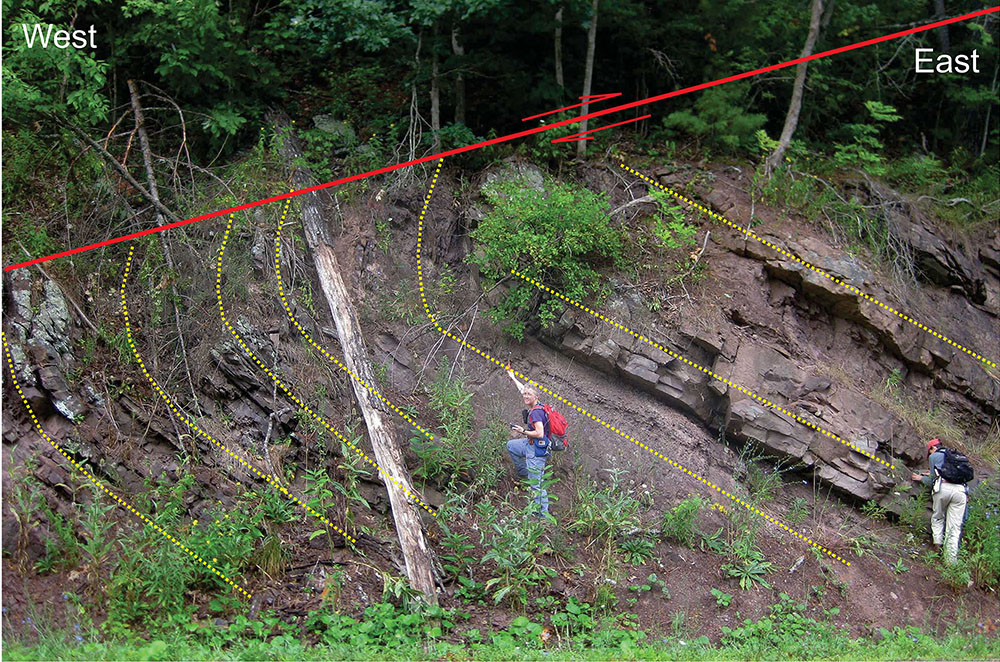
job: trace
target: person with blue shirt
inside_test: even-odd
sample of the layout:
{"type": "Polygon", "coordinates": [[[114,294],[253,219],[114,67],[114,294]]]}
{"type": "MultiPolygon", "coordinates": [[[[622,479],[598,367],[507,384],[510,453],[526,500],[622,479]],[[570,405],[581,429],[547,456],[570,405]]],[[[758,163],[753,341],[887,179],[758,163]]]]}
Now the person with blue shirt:
{"type": "Polygon", "coordinates": [[[542,484],[547,459],[550,453],[550,431],[548,417],[538,399],[538,393],[532,386],[523,384],[516,378],[508,365],[508,374],[520,391],[524,404],[528,407],[525,423],[527,427],[511,425],[512,432],[523,437],[510,440],[507,444],[508,452],[518,474],[522,478],[530,478],[532,487],[535,492],[535,502],[539,507],[538,517],[545,517],[549,512],[549,502],[548,495],[542,484]]]}

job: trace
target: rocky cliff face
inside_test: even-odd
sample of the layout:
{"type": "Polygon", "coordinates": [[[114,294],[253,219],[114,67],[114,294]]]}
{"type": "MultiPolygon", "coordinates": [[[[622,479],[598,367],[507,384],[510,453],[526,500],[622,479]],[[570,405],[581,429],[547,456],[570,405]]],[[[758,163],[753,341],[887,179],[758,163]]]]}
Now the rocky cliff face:
{"type": "MultiPolygon", "coordinates": [[[[567,310],[557,324],[541,333],[542,342],[615,378],[629,382],[713,430],[723,429],[732,440],[757,443],[772,453],[813,471],[815,478],[854,498],[891,501],[892,486],[908,482],[907,467],[923,462],[925,440],[897,414],[868,397],[870,385],[896,373],[906,388],[930,397],[985,431],[1000,412],[1000,381],[976,359],[767,246],[727,228],[705,223],[712,231],[708,252],[709,276],[719,285],[667,324],[650,313],[637,295],[616,294],[601,306],[602,313],[690,361],[792,413],[791,417],[657,348],[578,309],[567,310]],[[896,466],[895,471],[812,427],[824,429],[863,451],[896,466]]],[[[973,349],[996,357],[1000,292],[996,256],[1000,250],[1000,230],[979,251],[979,259],[911,207],[895,230],[911,249],[923,287],[888,291],[875,271],[802,228],[777,227],[762,238],[973,349]]],[[[709,206],[731,219],[745,217],[737,187],[720,177],[714,188],[695,186],[709,206]]],[[[679,183],[670,173],[661,173],[665,185],[679,183]]]]}

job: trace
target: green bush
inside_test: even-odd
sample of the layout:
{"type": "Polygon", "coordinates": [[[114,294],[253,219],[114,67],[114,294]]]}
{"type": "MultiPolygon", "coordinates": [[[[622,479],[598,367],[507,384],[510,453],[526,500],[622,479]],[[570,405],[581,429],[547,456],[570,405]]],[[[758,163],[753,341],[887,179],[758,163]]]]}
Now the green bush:
{"type": "Polygon", "coordinates": [[[619,473],[612,473],[610,486],[599,488],[591,482],[582,482],[578,487],[574,503],[573,519],[567,530],[583,533],[595,540],[604,539],[609,542],[614,538],[624,536],[626,532],[638,527],[640,523],[639,514],[641,503],[632,494],[621,485],[619,473]]]}
{"type": "Polygon", "coordinates": [[[741,150],[754,148],[757,143],[756,132],[763,127],[767,120],[767,116],[763,114],[745,112],[749,105],[748,94],[750,87],[748,83],[729,83],[731,84],[711,88],[701,94],[692,108],[674,112],[665,118],[663,125],[666,129],[688,134],[706,142],[711,146],[733,154],[741,150]]]}
{"type": "Polygon", "coordinates": [[[495,604],[505,603],[516,610],[523,612],[528,605],[530,593],[534,589],[546,591],[550,584],[550,578],[556,575],[549,558],[554,551],[546,535],[542,521],[528,515],[536,506],[532,501],[521,511],[513,510],[506,502],[500,510],[486,499],[476,504],[476,511],[480,519],[480,540],[486,551],[479,563],[490,568],[491,578],[485,582],[485,588],[495,604]]]}
{"type": "MultiPolygon", "coordinates": [[[[119,542],[122,551],[105,590],[107,619],[102,627],[111,635],[128,635],[133,632],[166,632],[189,620],[195,605],[189,602],[189,594],[195,589],[220,595],[211,601],[210,608],[220,611],[238,601],[229,585],[207,567],[196,563],[181,548],[166,541],[160,533],[149,527],[141,527],[119,542]]],[[[260,525],[264,518],[264,510],[242,499],[236,508],[227,511],[220,506],[206,509],[200,518],[181,524],[186,514],[185,499],[194,482],[193,474],[187,474],[175,483],[147,480],[147,491],[135,500],[138,511],[155,512],[155,522],[164,528],[175,532],[177,539],[235,582],[243,584],[242,573],[249,569],[255,548],[262,535],[260,525]]]]}
{"type": "Polygon", "coordinates": [[[449,363],[445,357],[441,362],[435,379],[428,389],[431,407],[439,421],[438,433],[433,440],[421,435],[414,435],[411,439],[411,446],[421,462],[414,475],[432,481],[441,487],[462,483],[468,485],[481,476],[483,486],[495,484],[502,469],[502,464],[498,463],[499,447],[495,442],[499,429],[495,426],[480,432],[480,444],[474,443],[474,412],[471,400],[472,394],[468,390],[462,376],[450,377],[449,363]]]}
{"type": "Polygon", "coordinates": [[[699,534],[695,526],[699,510],[707,503],[700,496],[694,495],[684,499],[669,511],[664,513],[661,523],[661,538],[668,539],[693,548],[699,534]]]}
{"type": "Polygon", "coordinates": [[[932,155],[924,154],[919,154],[892,160],[887,165],[887,177],[893,184],[906,191],[915,192],[931,195],[937,195],[945,186],[948,174],[947,170],[941,161],[932,155]]]}
{"type": "Polygon", "coordinates": [[[981,484],[970,492],[968,518],[963,531],[962,548],[973,578],[978,585],[994,589],[1000,586],[1000,482],[994,481],[981,484]]]}
{"type": "MultiPolygon", "coordinates": [[[[606,195],[594,193],[580,187],[549,180],[544,191],[535,190],[523,177],[494,182],[483,191],[492,208],[472,233],[478,249],[467,259],[479,266],[484,276],[494,281],[510,277],[512,268],[531,279],[543,282],[571,298],[580,301],[599,291],[599,276],[596,268],[600,263],[610,261],[620,264],[624,259],[623,232],[611,226],[606,195]]],[[[503,300],[490,310],[490,317],[515,339],[523,339],[526,319],[537,291],[533,285],[516,278],[503,300]]],[[[556,320],[564,304],[555,297],[545,300],[538,308],[538,317],[544,326],[556,320]]]]}
{"type": "Polygon", "coordinates": [[[748,620],[741,626],[735,629],[722,626],[723,637],[720,643],[725,647],[732,647],[743,659],[806,659],[844,656],[842,650],[851,640],[839,629],[830,622],[819,622],[804,615],[805,605],[797,603],[783,592],[780,596],[781,602],[772,606],[770,615],[755,622],[748,620]]]}
{"type": "Polygon", "coordinates": [[[847,144],[836,144],[833,159],[834,163],[841,168],[857,167],[872,175],[882,175],[886,173],[883,157],[884,146],[878,136],[884,123],[895,122],[901,118],[894,107],[877,101],[866,101],[865,105],[873,123],[848,123],[845,128],[854,140],[847,144]]]}
{"type": "Polygon", "coordinates": [[[660,240],[664,247],[671,250],[685,248],[697,243],[695,237],[697,233],[698,227],[687,223],[685,209],[676,203],[674,197],[662,189],[654,188],[649,193],[658,203],[660,215],[654,219],[654,234],[660,240]]]}

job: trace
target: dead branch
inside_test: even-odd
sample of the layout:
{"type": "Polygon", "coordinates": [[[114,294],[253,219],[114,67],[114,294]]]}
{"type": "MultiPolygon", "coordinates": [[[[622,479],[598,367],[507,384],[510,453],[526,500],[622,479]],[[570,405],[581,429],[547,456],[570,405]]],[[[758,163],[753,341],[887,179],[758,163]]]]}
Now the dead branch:
{"type": "Polygon", "coordinates": [[[642,197],[634,199],[622,205],[610,212],[610,215],[613,216],[633,206],[648,203],[654,203],[657,201],[651,195],[647,195],[642,197]]]}
{"type": "MultiPolygon", "coordinates": [[[[150,196],[158,208],[160,205],[150,147],[144,124],[144,119],[136,84],[130,78],[127,82],[131,97],[137,132],[139,136],[141,149],[149,187],[150,196]]],[[[202,415],[189,364],[180,318],[179,307],[176,303],[179,299],[175,283],[171,277],[170,283],[172,298],[170,305],[173,310],[174,318],[182,360],[192,397],[194,410],[202,415]]],[[[166,264],[172,274],[176,272],[170,246],[165,233],[158,233],[166,264]]],[[[158,212],[156,221],[158,225],[162,225],[163,215],[158,212]]]]}
{"type": "Polygon", "coordinates": [[[100,154],[123,178],[133,188],[144,198],[154,206],[160,213],[171,221],[176,222],[180,220],[156,198],[152,197],[148,191],[136,181],[124,166],[118,160],[80,128],[70,123],[65,124],[89,146],[100,154]]]}

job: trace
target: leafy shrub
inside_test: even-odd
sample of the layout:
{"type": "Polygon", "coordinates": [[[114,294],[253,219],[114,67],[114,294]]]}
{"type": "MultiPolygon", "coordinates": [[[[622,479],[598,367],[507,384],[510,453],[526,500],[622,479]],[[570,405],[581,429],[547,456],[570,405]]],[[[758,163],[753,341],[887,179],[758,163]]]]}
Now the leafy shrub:
{"type": "MultiPolygon", "coordinates": [[[[190,621],[190,612],[196,606],[187,603],[188,594],[196,589],[221,595],[211,604],[219,611],[237,600],[232,594],[232,588],[206,566],[192,563],[186,552],[175,545],[165,543],[161,534],[149,527],[141,527],[119,542],[123,550],[106,588],[107,618],[104,628],[111,634],[127,634],[133,631],[165,631],[178,626],[175,620],[190,621]]],[[[255,547],[262,537],[261,524],[264,518],[263,510],[242,499],[231,511],[216,507],[205,510],[200,518],[182,525],[181,520],[186,512],[184,500],[194,481],[193,475],[187,473],[173,485],[147,480],[147,492],[136,498],[138,510],[156,513],[155,520],[163,528],[178,532],[175,536],[186,546],[195,550],[215,568],[233,580],[242,584],[241,574],[253,563],[255,547]]]]}
{"type": "MultiPolygon", "coordinates": [[[[441,128],[439,132],[441,148],[442,151],[463,147],[479,143],[487,139],[476,135],[469,127],[461,123],[449,123],[441,128]]],[[[466,152],[450,158],[461,168],[468,171],[477,171],[486,167],[498,157],[498,149],[495,145],[466,152]]],[[[488,139],[497,137],[495,129],[491,129],[488,139]]],[[[430,132],[424,134],[425,139],[430,138],[430,132]]]]}
{"type": "Polygon", "coordinates": [[[735,629],[723,626],[721,645],[734,648],[735,656],[746,659],[808,659],[842,656],[844,647],[849,641],[842,631],[830,623],[817,621],[804,615],[805,605],[796,603],[787,595],[782,593],[778,604],[772,605],[770,615],[755,622],[745,621],[743,625],[735,629]]]}
{"type": "Polygon", "coordinates": [[[623,541],[619,546],[627,562],[637,566],[646,563],[652,558],[655,542],[647,538],[639,536],[640,537],[633,537],[623,541]]]}
{"type": "Polygon", "coordinates": [[[769,562],[763,561],[756,559],[746,559],[742,563],[736,564],[726,564],[721,567],[729,576],[738,579],[740,587],[744,590],[748,590],[757,584],[766,588],[770,588],[770,584],[766,581],[765,576],[771,569],[773,565],[769,562]]]}
{"type": "MultiPolygon", "coordinates": [[[[467,260],[479,266],[484,276],[495,281],[509,277],[512,268],[532,279],[544,282],[573,299],[582,300],[599,290],[599,278],[595,267],[602,261],[621,262],[624,258],[623,232],[611,226],[606,195],[550,180],[545,191],[536,190],[522,177],[494,182],[483,192],[493,207],[472,233],[478,248],[467,260]]],[[[523,339],[526,318],[537,290],[533,285],[517,279],[499,304],[490,310],[490,317],[515,339],[523,339]]],[[[564,304],[554,297],[539,305],[538,316],[543,326],[555,321],[564,304]]]]}
{"type": "Polygon", "coordinates": [[[900,523],[911,528],[915,534],[922,536],[927,534],[928,528],[928,506],[930,499],[929,495],[926,489],[918,489],[914,496],[906,500],[901,509],[899,516],[900,523]]]}
{"type": "Polygon", "coordinates": [[[893,160],[887,165],[887,179],[902,190],[934,195],[943,190],[947,180],[948,172],[941,160],[930,154],[918,154],[893,160]]]}
{"type": "Polygon", "coordinates": [[[685,219],[686,217],[684,208],[674,203],[673,196],[659,188],[653,188],[649,194],[658,202],[660,216],[654,219],[654,227],[653,232],[667,249],[679,249],[691,246],[696,243],[697,226],[688,224],[685,219]]]}
{"type": "Polygon", "coordinates": [[[885,147],[878,137],[883,124],[901,119],[893,106],[876,101],[868,101],[864,104],[874,123],[849,123],[844,127],[853,138],[852,143],[835,145],[833,160],[839,168],[858,167],[871,175],[883,175],[886,171],[882,154],[885,147]]]}
{"type": "Polygon", "coordinates": [[[434,482],[442,487],[459,483],[475,486],[478,491],[495,486],[503,472],[503,464],[499,462],[501,450],[499,442],[508,431],[499,421],[480,431],[479,443],[473,443],[474,433],[474,412],[469,391],[462,376],[451,377],[448,359],[444,358],[439,365],[437,376],[429,387],[430,403],[440,422],[438,433],[433,440],[417,435],[411,438],[411,445],[421,462],[414,475],[434,482]]]}
{"type": "Polygon", "coordinates": [[[610,487],[598,488],[593,483],[585,482],[580,485],[575,500],[574,518],[568,529],[586,534],[594,539],[604,539],[608,541],[616,537],[622,536],[628,531],[637,527],[639,523],[640,502],[620,484],[618,475],[613,473],[610,487]]]}
{"type": "Polygon", "coordinates": [[[668,539],[690,547],[694,546],[699,534],[695,527],[696,519],[701,508],[707,502],[695,494],[684,499],[669,511],[664,513],[661,523],[661,535],[663,539],[668,539]]]}
{"type": "MultiPolygon", "coordinates": [[[[582,128],[579,124],[570,124],[527,136],[523,143],[522,152],[533,162],[550,166],[557,165],[572,155],[575,148],[575,143],[555,143],[551,141],[581,132],[582,128]]],[[[567,119],[579,116],[568,111],[539,119],[540,124],[554,124],[567,119]]],[[[602,132],[595,135],[596,137],[608,132],[602,132]]]]}
{"type": "Polygon", "coordinates": [[[477,512],[481,517],[481,540],[486,552],[479,563],[493,565],[492,577],[484,584],[496,605],[505,602],[515,609],[523,611],[527,605],[531,590],[535,588],[547,589],[551,577],[557,573],[543,557],[554,551],[544,536],[544,529],[541,521],[527,515],[535,504],[531,503],[521,512],[508,512],[505,516],[487,500],[477,504],[477,512]]]}
{"type": "Polygon", "coordinates": [[[962,547],[973,578],[981,586],[992,588],[1000,587],[1000,484],[994,479],[992,482],[982,483],[970,492],[968,518],[963,530],[962,547]]]}
{"type": "Polygon", "coordinates": [[[756,141],[755,133],[768,121],[765,114],[745,112],[749,104],[747,97],[750,87],[748,83],[729,83],[731,84],[710,88],[701,94],[692,108],[671,113],[664,120],[663,125],[666,129],[686,133],[706,142],[710,145],[726,152],[734,153],[742,149],[752,148],[756,141]]]}

